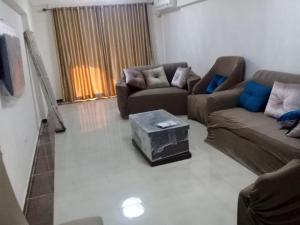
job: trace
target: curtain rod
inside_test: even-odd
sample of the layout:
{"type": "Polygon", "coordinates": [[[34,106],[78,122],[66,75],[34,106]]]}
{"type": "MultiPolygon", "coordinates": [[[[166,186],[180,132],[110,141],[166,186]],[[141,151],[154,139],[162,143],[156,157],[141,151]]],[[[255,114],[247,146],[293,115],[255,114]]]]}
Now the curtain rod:
{"type": "Polygon", "coordinates": [[[153,4],[153,1],[151,0],[140,0],[142,1],[130,2],[118,2],[114,4],[108,3],[97,4],[95,3],[82,3],[76,4],[76,5],[71,3],[69,4],[63,4],[51,5],[47,5],[47,7],[43,8],[42,9],[43,12],[45,12],[55,8],[65,8],[70,7],[68,8],[76,7],[93,6],[104,6],[121,5],[125,5],[142,4],[142,3],[149,4],[153,4]]]}

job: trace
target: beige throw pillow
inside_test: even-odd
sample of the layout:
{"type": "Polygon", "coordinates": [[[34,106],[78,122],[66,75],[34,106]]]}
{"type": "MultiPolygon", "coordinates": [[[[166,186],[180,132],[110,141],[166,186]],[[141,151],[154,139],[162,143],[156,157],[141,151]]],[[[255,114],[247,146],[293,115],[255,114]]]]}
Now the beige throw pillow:
{"type": "Polygon", "coordinates": [[[295,110],[299,109],[300,107],[300,84],[293,84],[283,83],[275,81],[265,112],[265,114],[273,117],[278,118],[285,113],[295,110]]]}
{"type": "Polygon", "coordinates": [[[170,85],[168,81],[163,67],[159,67],[157,68],[151,69],[143,71],[144,76],[147,84],[147,88],[151,89],[154,88],[158,88],[169,87],[170,85]]]}
{"type": "Polygon", "coordinates": [[[179,88],[184,88],[184,87],[187,83],[187,79],[191,70],[191,67],[178,67],[174,75],[172,80],[171,85],[179,88]]]}

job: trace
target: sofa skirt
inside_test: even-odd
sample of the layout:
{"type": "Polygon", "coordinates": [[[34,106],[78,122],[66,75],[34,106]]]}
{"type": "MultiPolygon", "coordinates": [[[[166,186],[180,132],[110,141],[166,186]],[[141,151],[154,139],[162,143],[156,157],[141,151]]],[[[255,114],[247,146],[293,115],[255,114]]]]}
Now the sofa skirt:
{"type": "Polygon", "coordinates": [[[238,162],[249,169],[253,172],[258,175],[269,172],[273,172],[289,162],[285,162],[271,154],[260,146],[244,138],[239,136],[232,132],[223,128],[208,128],[208,135],[205,141],[217,149],[224,153],[238,162]]]}

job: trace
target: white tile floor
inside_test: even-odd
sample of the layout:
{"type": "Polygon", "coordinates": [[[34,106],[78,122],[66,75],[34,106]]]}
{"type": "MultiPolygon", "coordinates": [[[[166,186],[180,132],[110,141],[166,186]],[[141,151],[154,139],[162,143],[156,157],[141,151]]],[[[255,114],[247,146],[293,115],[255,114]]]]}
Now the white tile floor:
{"type": "Polygon", "coordinates": [[[253,182],[257,178],[254,174],[217,150],[208,145],[203,141],[206,135],[206,128],[199,123],[188,120],[185,116],[180,118],[189,122],[191,126],[189,135],[190,139],[190,149],[193,155],[192,159],[182,161],[153,168],[149,166],[139,152],[132,146],[129,122],[120,118],[117,108],[115,99],[108,99],[60,106],[67,128],[66,133],[56,135],[55,199],[54,214],[55,225],[74,219],[91,216],[102,216],[105,225],[236,225],[236,218],[237,198],[240,190],[253,182]],[[122,205],[125,200],[132,197],[141,199],[141,205],[135,205],[126,209],[127,214],[140,214],[144,211],[139,217],[131,218],[125,217],[122,205]]]}

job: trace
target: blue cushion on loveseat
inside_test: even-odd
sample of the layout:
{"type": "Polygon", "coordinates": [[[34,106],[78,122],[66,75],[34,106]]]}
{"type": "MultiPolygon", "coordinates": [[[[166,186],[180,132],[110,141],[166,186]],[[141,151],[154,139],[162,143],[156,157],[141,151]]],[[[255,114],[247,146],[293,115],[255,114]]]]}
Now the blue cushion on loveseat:
{"type": "Polygon", "coordinates": [[[212,93],[223,83],[224,83],[227,78],[227,77],[217,74],[216,73],[211,81],[210,81],[206,90],[207,94],[211,94],[212,93]]]}
{"type": "Polygon", "coordinates": [[[244,90],[239,99],[239,106],[244,108],[252,112],[257,112],[262,111],[265,107],[269,98],[272,89],[271,88],[255,82],[253,81],[249,81],[246,85],[244,90]]]}

